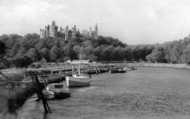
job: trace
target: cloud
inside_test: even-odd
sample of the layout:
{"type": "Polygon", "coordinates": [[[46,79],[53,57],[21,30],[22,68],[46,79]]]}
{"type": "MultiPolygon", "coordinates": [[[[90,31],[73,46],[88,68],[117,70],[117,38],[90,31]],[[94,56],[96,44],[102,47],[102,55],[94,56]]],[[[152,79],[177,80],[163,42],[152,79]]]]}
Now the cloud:
{"type": "Polygon", "coordinates": [[[86,29],[94,24],[98,23],[100,28],[100,33],[103,35],[108,35],[119,38],[121,40],[130,44],[145,43],[153,43],[162,42],[170,40],[174,40],[186,36],[190,31],[190,17],[189,13],[190,9],[190,0],[161,0],[157,1],[153,0],[0,0],[0,11],[1,17],[0,28],[0,33],[17,33],[24,34],[30,32],[37,32],[38,34],[40,28],[44,27],[44,25],[49,24],[52,20],[56,21],[58,25],[71,25],[76,24],[82,29],[86,29]]]}

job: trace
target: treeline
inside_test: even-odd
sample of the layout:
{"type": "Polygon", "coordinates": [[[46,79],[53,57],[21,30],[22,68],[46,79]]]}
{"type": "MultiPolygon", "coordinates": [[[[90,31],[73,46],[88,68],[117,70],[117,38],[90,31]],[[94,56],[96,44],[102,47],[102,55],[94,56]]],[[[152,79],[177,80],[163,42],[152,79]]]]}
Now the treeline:
{"type": "Polygon", "coordinates": [[[4,35],[0,36],[0,41],[1,41],[5,44],[6,48],[6,52],[4,56],[4,58],[8,59],[10,66],[13,66],[22,67],[32,63],[33,62],[41,61],[54,62],[63,62],[67,60],[82,59],[88,59],[94,61],[137,61],[146,60],[146,56],[152,52],[153,46],[148,46],[150,45],[144,46],[128,46],[127,44],[123,43],[117,39],[110,37],[106,37],[100,36],[96,39],[86,37],[79,35],[76,37],[67,41],[65,41],[63,37],[52,38],[40,39],[39,35],[37,34],[26,34],[25,36],[21,36],[16,34],[12,34],[10,35],[4,35]]]}
{"type": "Polygon", "coordinates": [[[163,44],[156,45],[154,49],[151,54],[150,54],[147,56],[146,57],[147,60],[151,62],[155,62],[168,63],[183,63],[190,64],[190,38],[189,36],[182,39],[181,39],[177,41],[168,42],[163,44]]]}
{"type": "Polygon", "coordinates": [[[26,34],[25,36],[21,36],[16,34],[9,35],[4,35],[0,36],[0,40],[5,46],[6,48],[3,58],[7,60],[5,67],[13,67],[11,66],[23,67],[27,66],[32,63],[41,61],[50,62],[63,62],[67,60],[82,59],[88,59],[94,61],[108,61],[106,62],[115,61],[135,61],[139,62],[143,61],[148,62],[173,63],[190,63],[190,37],[186,37],[178,41],[168,42],[163,44],[151,45],[134,45],[134,46],[123,43],[117,39],[110,37],[99,36],[97,39],[95,39],[79,35],[76,37],[69,40],[65,41],[63,37],[52,38],[40,39],[39,34],[26,34]]]}

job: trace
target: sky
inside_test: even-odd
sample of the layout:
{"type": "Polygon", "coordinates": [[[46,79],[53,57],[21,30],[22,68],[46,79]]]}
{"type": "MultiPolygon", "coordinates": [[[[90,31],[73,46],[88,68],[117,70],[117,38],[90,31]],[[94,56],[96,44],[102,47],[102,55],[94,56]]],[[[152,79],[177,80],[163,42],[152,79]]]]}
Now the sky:
{"type": "Polygon", "coordinates": [[[163,42],[181,39],[190,34],[190,0],[0,0],[0,34],[8,34],[15,33],[23,35],[27,33],[39,33],[41,27],[42,29],[46,24],[50,24],[52,20],[55,20],[58,26],[64,26],[68,25],[71,26],[75,24],[82,30],[98,24],[99,28],[99,34],[101,35],[114,37],[128,44],[146,44],[163,43],[163,42]]]}

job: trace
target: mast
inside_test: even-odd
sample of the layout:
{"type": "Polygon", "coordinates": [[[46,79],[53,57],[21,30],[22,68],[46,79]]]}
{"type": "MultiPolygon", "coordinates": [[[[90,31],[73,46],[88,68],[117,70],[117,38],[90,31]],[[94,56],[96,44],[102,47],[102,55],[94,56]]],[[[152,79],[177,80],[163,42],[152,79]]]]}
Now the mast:
{"type": "Polygon", "coordinates": [[[78,72],[79,77],[81,73],[80,68],[80,59],[79,61],[78,72]]]}
{"type": "Polygon", "coordinates": [[[74,73],[74,66],[75,65],[71,64],[72,70],[72,76],[74,73]]]}
{"type": "Polygon", "coordinates": [[[81,62],[80,62],[82,58],[81,52],[79,55],[79,60],[78,73],[79,77],[81,73],[80,67],[82,66],[80,66],[81,62]]]}

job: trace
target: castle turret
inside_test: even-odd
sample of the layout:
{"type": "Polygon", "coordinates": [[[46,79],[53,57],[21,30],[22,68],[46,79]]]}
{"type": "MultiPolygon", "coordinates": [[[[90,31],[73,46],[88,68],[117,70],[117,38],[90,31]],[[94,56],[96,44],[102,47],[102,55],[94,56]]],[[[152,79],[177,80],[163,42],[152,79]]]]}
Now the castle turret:
{"type": "Polygon", "coordinates": [[[45,27],[45,38],[49,37],[50,33],[50,26],[48,25],[46,26],[45,27]]]}
{"type": "Polygon", "coordinates": [[[77,28],[75,24],[72,29],[72,38],[75,38],[77,33],[77,28]]]}
{"type": "Polygon", "coordinates": [[[89,29],[89,33],[90,37],[97,39],[98,37],[98,25],[96,24],[93,30],[91,26],[89,29]]]}
{"type": "Polygon", "coordinates": [[[40,29],[40,38],[45,38],[45,30],[44,29],[40,29]]]}
{"type": "Polygon", "coordinates": [[[55,21],[52,21],[52,23],[49,30],[49,36],[52,37],[56,37],[58,31],[58,27],[56,25],[55,21]]]}
{"type": "Polygon", "coordinates": [[[69,34],[69,26],[66,26],[65,29],[65,40],[68,40],[69,34]]]}
{"type": "Polygon", "coordinates": [[[98,25],[96,24],[95,26],[94,37],[96,40],[98,37],[98,25]]]}

